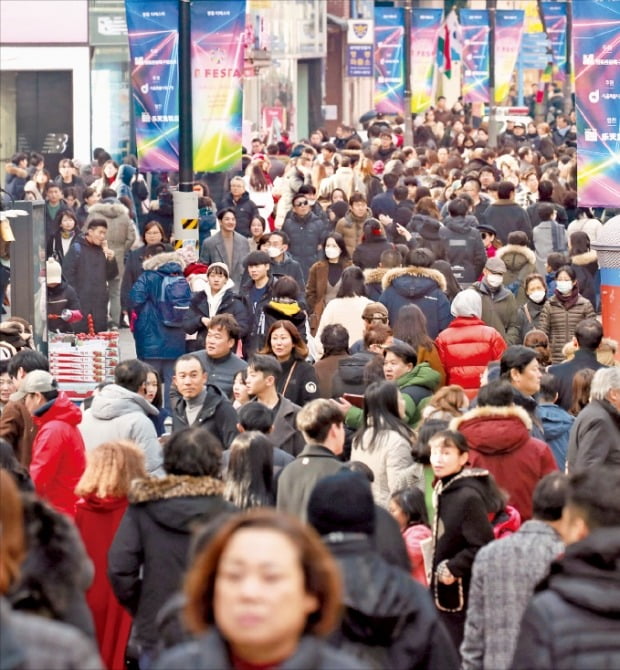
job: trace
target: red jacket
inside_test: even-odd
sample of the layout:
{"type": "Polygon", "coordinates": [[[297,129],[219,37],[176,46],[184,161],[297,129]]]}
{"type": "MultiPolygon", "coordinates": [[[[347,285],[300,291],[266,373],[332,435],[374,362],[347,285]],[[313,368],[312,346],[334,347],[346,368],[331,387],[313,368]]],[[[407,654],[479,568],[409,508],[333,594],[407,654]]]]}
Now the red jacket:
{"type": "Polygon", "coordinates": [[[411,577],[426,587],[428,584],[421,542],[432,538],[432,530],[422,524],[417,524],[408,527],[402,531],[403,537],[411,564],[411,577]]]}
{"type": "Polygon", "coordinates": [[[32,447],[32,459],[30,465],[30,473],[37,493],[59,511],[74,518],[77,499],[74,490],[85,469],[85,449],[82,437],[77,427],[82,417],[80,410],[72,403],[64,392],[60,392],[57,398],[40,408],[33,416],[33,422],[39,428],[32,447]]]}
{"type": "Polygon", "coordinates": [[[125,667],[124,658],[132,623],[132,617],[120,604],[114,594],[107,575],[108,567],[107,555],[119,525],[127,507],[128,502],[126,497],[99,498],[93,495],[79,500],[77,504],[76,524],[81,534],[85,548],[94,566],[95,572],[93,582],[87,593],[87,601],[93,616],[99,648],[105,667],[111,670],[125,667]]]}
{"type": "Polygon", "coordinates": [[[439,333],[435,341],[447,378],[446,385],[456,384],[462,386],[470,399],[474,397],[480,387],[480,376],[485,370],[489,362],[499,360],[508,346],[497,330],[487,325],[475,316],[467,317],[460,316],[455,318],[447,328],[439,333]]]}
{"type": "Polygon", "coordinates": [[[524,522],[532,518],[532,497],[535,486],[545,475],[558,469],[550,448],[542,441],[532,437],[529,432],[532,426],[530,417],[524,409],[513,405],[508,407],[479,407],[469,411],[461,417],[456,417],[450,424],[451,429],[460,431],[465,437],[469,446],[469,462],[472,467],[487,469],[495,478],[498,486],[509,494],[508,503],[516,508],[524,522]]]}

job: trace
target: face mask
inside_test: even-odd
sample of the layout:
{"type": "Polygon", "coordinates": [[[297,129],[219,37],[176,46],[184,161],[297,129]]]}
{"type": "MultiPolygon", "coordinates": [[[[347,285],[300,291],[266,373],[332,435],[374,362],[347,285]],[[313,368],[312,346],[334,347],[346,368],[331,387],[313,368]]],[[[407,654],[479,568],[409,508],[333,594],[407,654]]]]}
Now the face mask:
{"type": "Polygon", "coordinates": [[[340,248],[329,247],[325,247],[325,254],[328,259],[334,259],[338,258],[341,254],[341,252],[340,248]]]}
{"type": "Polygon", "coordinates": [[[308,199],[308,204],[310,207],[314,206],[314,205],[316,201],[314,200],[308,199]]]}
{"type": "Polygon", "coordinates": [[[271,258],[275,258],[281,255],[282,253],[282,249],[274,247],[269,247],[268,252],[269,257],[271,258]]]}
{"type": "Polygon", "coordinates": [[[536,303],[541,303],[544,299],[546,294],[544,290],[537,290],[529,294],[529,299],[536,303]]]}
{"type": "Polygon", "coordinates": [[[503,276],[499,274],[490,274],[486,276],[486,281],[491,288],[497,288],[502,285],[503,281],[503,276]]]}
{"type": "Polygon", "coordinates": [[[570,294],[572,290],[573,286],[572,281],[568,280],[564,281],[556,281],[556,287],[559,292],[564,295],[570,294]]]}

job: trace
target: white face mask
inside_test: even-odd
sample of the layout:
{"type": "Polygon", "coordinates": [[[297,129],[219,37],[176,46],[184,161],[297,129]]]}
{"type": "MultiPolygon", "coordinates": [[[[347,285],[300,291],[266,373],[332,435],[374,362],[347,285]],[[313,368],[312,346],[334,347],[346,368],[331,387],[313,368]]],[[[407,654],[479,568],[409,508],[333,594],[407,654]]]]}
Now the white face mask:
{"type": "Polygon", "coordinates": [[[273,247],[269,247],[268,250],[268,254],[270,258],[276,258],[282,254],[283,250],[279,248],[273,247]]]}
{"type": "Polygon", "coordinates": [[[573,286],[572,281],[568,280],[560,280],[556,282],[556,287],[559,292],[564,295],[570,294],[572,290],[573,286]]]}
{"type": "Polygon", "coordinates": [[[502,285],[503,281],[503,276],[500,274],[488,274],[486,277],[486,281],[491,288],[496,288],[502,285]]]}
{"type": "Polygon", "coordinates": [[[529,295],[530,300],[531,300],[536,303],[541,303],[544,299],[546,294],[544,290],[535,290],[537,291],[532,291],[529,295]]]}
{"type": "Polygon", "coordinates": [[[326,247],[325,250],[325,254],[328,259],[338,259],[341,254],[341,249],[337,247],[326,247]]]}

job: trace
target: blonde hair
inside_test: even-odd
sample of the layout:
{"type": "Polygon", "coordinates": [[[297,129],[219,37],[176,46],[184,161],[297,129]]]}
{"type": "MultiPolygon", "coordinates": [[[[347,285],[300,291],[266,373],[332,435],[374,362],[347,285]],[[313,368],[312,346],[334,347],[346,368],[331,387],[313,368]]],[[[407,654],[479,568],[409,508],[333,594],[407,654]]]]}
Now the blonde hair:
{"type": "Polygon", "coordinates": [[[100,498],[109,497],[122,497],[127,496],[131,482],[135,479],[147,477],[144,453],[136,444],[130,441],[105,442],[87,453],[87,463],[86,468],[75,490],[76,495],[81,496],[95,495],[100,498]]]}
{"type": "Polygon", "coordinates": [[[449,385],[443,387],[432,396],[422,412],[423,418],[441,419],[449,421],[451,418],[461,416],[461,408],[467,409],[469,405],[469,400],[462,387],[458,385],[449,385]]]}

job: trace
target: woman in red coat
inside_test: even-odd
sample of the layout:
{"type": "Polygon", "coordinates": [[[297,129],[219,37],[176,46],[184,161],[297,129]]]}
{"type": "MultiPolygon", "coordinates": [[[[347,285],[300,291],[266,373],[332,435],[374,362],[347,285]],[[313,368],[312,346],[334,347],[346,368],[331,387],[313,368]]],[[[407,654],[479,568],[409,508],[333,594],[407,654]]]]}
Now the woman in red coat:
{"type": "Polygon", "coordinates": [[[93,616],[100,653],[107,670],[123,670],[125,666],[125,652],[132,624],[131,616],[119,603],[113,592],[107,576],[107,554],[128,504],[127,495],[132,480],[147,477],[143,451],[130,441],[103,443],[88,453],[86,469],[76,489],[76,494],[81,496],[77,504],[76,523],[80,532],[87,552],[95,568],[93,583],[87,593],[87,601],[93,616]]]}
{"type": "Polygon", "coordinates": [[[440,358],[446,373],[448,385],[458,385],[462,387],[470,400],[475,396],[480,386],[480,378],[489,363],[500,359],[507,345],[497,330],[485,324],[481,319],[482,306],[480,294],[472,289],[467,289],[456,295],[451,306],[451,313],[455,318],[446,329],[439,333],[435,342],[440,358]]]}

